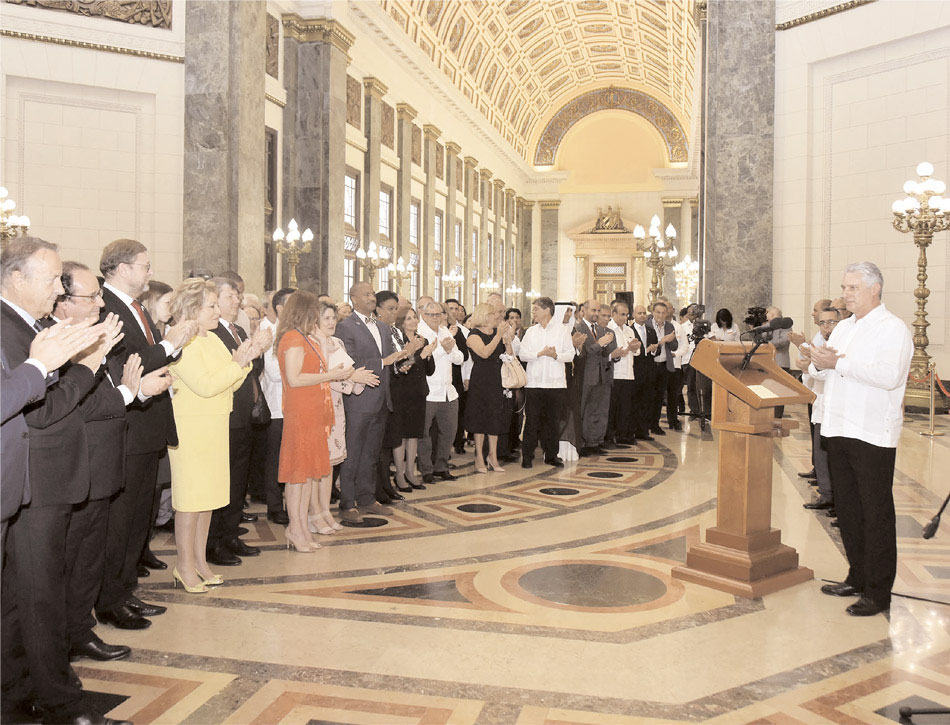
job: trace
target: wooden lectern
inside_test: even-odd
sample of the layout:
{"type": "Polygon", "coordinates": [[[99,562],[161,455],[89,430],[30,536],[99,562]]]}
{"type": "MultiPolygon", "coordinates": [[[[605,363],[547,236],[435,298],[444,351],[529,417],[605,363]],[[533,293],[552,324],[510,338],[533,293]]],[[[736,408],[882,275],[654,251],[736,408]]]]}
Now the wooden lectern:
{"type": "Polygon", "coordinates": [[[812,402],[816,396],[774,362],[774,347],[765,344],[758,348],[745,369],[740,371],[744,358],[753,346],[753,342],[718,342],[706,339],[699,343],[691,359],[691,366],[711,379],[713,384],[712,427],[719,431],[718,494],[717,525],[707,530],[705,543],[694,544],[688,551],[686,565],[672,569],[673,577],[745,597],[759,597],[813,578],[813,570],[799,566],[797,550],[781,543],[781,531],[771,527],[772,438],[788,435],[798,422],[773,418],[775,406],[812,402]]]}

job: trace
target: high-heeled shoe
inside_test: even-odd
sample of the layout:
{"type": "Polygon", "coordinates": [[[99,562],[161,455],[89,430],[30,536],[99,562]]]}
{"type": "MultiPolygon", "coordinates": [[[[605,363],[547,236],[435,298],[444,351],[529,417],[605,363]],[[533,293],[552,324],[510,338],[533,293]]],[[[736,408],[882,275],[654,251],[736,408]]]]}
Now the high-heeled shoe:
{"type": "Polygon", "coordinates": [[[496,472],[503,472],[506,470],[500,466],[497,461],[493,463],[489,460],[488,465],[489,470],[496,472]]]}
{"type": "Polygon", "coordinates": [[[310,553],[315,552],[319,548],[321,548],[319,544],[314,544],[305,548],[299,548],[295,542],[288,538],[286,542],[286,546],[288,550],[292,550],[298,553],[310,553]]]}
{"type": "Polygon", "coordinates": [[[315,515],[308,516],[308,525],[310,532],[322,535],[332,535],[336,533],[336,529],[326,523],[326,521],[322,514],[317,514],[315,515]],[[323,526],[318,526],[319,523],[323,523],[323,526]]]}
{"type": "Polygon", "coordinates": [[[343,529],[342,525],[337,522],[330,513],[329,510],[324,510],[319,514],[327,525],[336,531],[339,531],[343,529]]]}
{"type": "Polygon", "coordinates": [[[208,590],[204,582],[195,586],[191,586],[184,582],[176,567],[172,571],[175,588],[180,584],[187,593],[206,593],[208,590]]]}
{"type": "Polygon", "coordinates": [[[474,469],[476,473],[481,474],[487,474],[489,470],[485,467],[479,467],[477,463],[476,463],[474,469]]]}
{"type": "Polygon", "coordinates": [[[210,577],[204,577],[201,572],[196,569],[196,573],[203,581],[206,586],[213,586],[222,585],[225,581],[219,574],[215,574],[210,577]]]}

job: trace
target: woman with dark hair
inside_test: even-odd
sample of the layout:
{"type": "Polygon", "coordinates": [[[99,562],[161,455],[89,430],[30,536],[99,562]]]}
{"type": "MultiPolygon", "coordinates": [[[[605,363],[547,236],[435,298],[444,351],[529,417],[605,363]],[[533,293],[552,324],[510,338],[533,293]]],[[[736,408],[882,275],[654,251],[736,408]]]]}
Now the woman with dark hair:
{"type": "Polygon", "coordinates": [[[173,290],[171,286],[163,282],[155,280],[149,280],[147,289],[143,294],[140,301],[149,313],[160,332],[164,335],[172,317],[170,307],[173,290]]]}
{"type": "Polygon", "coordinates": [[[731,311],[726,308],[721,308],[716,312],[715,323],[711,327],[711,333],[713,338],[720,341],[739,341],[740,337],[740,331],[738,327],[733,324],[733,317],[731,311]]]}
{"type": "MultiPolygon", "coordinates": [[[[394,364],[394,373],[390,385],[393,407],[393,416],[391,423],[401,441],[393,450],[396,473],[396,489],[403,492],[427,488],[415,478],[414,473],[418,442],[423,435],[428,387],[426,378],[434,373],[435,363],[432,355],[438,340],[426,345],[415,355],[394,364]]],[[[395,326],[402,347],[418,338],[419,317],[413,308],[404,308],[397,312],[395,326]]]]}

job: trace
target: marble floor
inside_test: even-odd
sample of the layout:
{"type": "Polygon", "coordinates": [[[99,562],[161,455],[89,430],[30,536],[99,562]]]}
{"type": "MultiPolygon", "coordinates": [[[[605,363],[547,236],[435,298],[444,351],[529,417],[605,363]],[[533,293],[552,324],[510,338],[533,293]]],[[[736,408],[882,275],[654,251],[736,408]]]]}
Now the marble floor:
{"type": "MultiPolygon", "coordinates": [[[[519,725],[661,723],[883,723],[897,721],[900,705],[950,706],[950,605],[925,600],[950,601],[950,520],[931,541],[919,536],[947,492],[950,437],[928,439],[917,434],[923,419],[908,417],[898,453],[895,487],[900,552],[897,593],[888,617],[853,618],[843,612],[849,601],[820,594],[821,579],[838,580],[847,572],[832,519],[802,509],[814,490],[796,474],[810,467],[808,435],[802,411],[788,410],[804,427],[773,446],[773,523],[817,579],[757,600],[744,599],[671,578],[670,571],[715,520],[717,453],[713,436],[692,424],[650,442],[584,460],[558,471],[542,465],[525,472],[516,463],[504,473],[476,475],[468,464],[457,482],[436,484],[411,496],[384,527],[344,530],[312,555],[285,550],[282,529],[261,519],[244,539],[266,550],[239,567],[218,569],[228,582],[207,595],[189,595],[173,589],[168,571],[143,580],[141,598],[170,605],[147,631],[127,632],[100,626],[103,639],[133,647],[130,660],[106,664],[82,660],[74,666],[98,706],[137,723],[510,723],[519,725]]],[[[160,533],[152,546],[170,565],[174,560],[173,537],[160,533]]],[[[950,722],[950,716],[919,716],[913,722],[950,722]]]]}

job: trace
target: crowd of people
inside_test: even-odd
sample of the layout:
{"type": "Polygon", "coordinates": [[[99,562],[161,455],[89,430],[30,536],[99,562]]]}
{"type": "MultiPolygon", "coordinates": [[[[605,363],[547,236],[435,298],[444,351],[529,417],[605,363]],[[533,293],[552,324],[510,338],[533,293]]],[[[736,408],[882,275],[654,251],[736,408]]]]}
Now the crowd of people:
{"type": "MultiPolygon", "coordinates": [[[[190,277],[174,287],[151,279],[149,251],[137,240],[117,239],[102,251],[98,276],[83,264],[61,261],[56,246],[32,236],[10,241],[0,262],[2,381],[3,721],[110,722],[85,705],[71,659],[113,660],[130,656],[129,647],[105,643],[95,631],[98,623],[124,629],[145,629],[166,607],[143,602],[134,593],[140,577],[167,566],[148,547],[162,509],[176,540],[174,583],[197,595],[225,583],[214,567],[236,566],[262,551],[240,539],[257,515],[247,512],[248,496],[267,505],[267,520],[286,527],[287,548],[309,554],[321,549],[320,539],[394,515],[393,504],[418,490],[465,475],[494,475],[515,462],[530,470],[537,454],[548,467],[683,430],[682,416],[708,420],[711,383],[689,364],[699,336],[728,341],[739,337],[729,310],[719,310],[708,333],[694,334],[693,324],[703,311],[696,304],[676,312],[664,297],[649,305],[589,300],[579,305],[540,297],[531,304],[529,325],[495,293],[468,313],[458,300],[409,299],[357,282],[340,305],[326,295],[287,288],[252,296],[234,271],[190,277]],[[162,481],[170,481],[170,503],[162,498],[162,481]]],[[[810,343],[794,332],[784,342],[797,345],[806,381],[820,395],[813,408],[816,478],[821,496],[811,508],[837,506],[848,555],[888,555],[864,540],[855,471],[862,476],[873,452],[828,438],[855,434],[829,399],[860,394],[828,371],[848,367],[861,384],[890,384],[895,370],[865,372],[852,359],[859,343],[851,341],[847,363],[828,354],[841,313],[855,309],[850,302],[821,300],[814,308],[820,332],[810,343]]],[[[852,578],[835,595],[865,589],[883,606],[880,582],[865,580],[852,561],[852,578]]]]}

